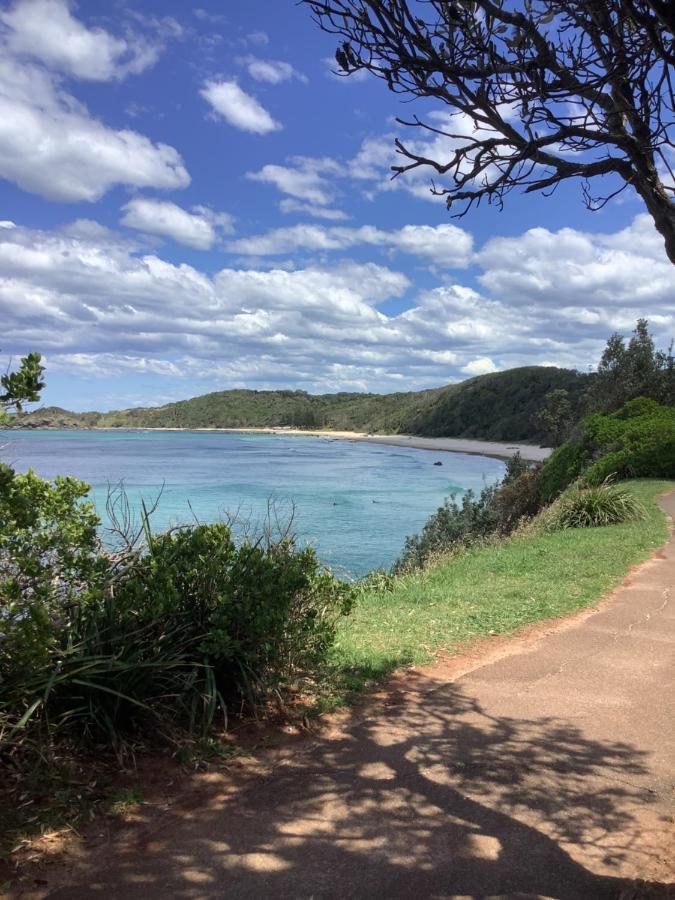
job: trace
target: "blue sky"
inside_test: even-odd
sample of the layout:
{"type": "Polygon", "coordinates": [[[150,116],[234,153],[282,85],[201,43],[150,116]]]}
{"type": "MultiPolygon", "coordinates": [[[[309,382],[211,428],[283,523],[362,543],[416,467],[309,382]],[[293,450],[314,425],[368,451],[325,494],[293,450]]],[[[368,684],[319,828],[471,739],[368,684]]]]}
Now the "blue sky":
{"type": "Polygon", "coordinates": [[[295,0],[252,0],[246,3],[115,2],[47,0],[0,1],[0,343],[3,361],[34,349],[43,353],[48,369],[44,401],[74,409],[113,408],[160,403],[227,387],[296,387],[312,391],[416,389],[522,364],[594,365],[611,330],[629,332],[638,316],[647,316],[661,345],[675,333],[675,279],[660,242],[638,199],[627,193],[597,214],[584,209],[578,185],[567,185],[550,198],[512,194],[502,212],[483,206],[458,221],[430,193],[424,172],[390,181],[394,137],[430,141],[395,124],[395,116],[419,112],[440,123],[443,111],[429,104],[407,105],[371,77],[339,78],[331,73],[335,39],[320,32],[295,0]]]}

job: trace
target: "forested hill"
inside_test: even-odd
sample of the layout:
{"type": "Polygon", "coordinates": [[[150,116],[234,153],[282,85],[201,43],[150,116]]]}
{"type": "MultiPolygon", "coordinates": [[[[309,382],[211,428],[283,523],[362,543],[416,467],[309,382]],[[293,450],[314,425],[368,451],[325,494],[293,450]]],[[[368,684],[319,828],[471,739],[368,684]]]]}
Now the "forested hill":
{"type": "Polygon", "coordinates": [[[533,416],[542,407],[547,392],[560,388],[567,389],[573,407],[578,406],[592,376],[554,367],[524,367],[472,378],[463,382],[425,391],[389,394],[343,393],[311,395],[301,391],[280,390],[275,391],[231,390],[213,393],[155,408],[140,408],[104,413],[72,413],[56,407],[43,408],[21,416],[15,423],[28,427],[224,427],[287,427],[473,438],[490,440],[537,441],[543,437],[533,423],[533,416]]]}

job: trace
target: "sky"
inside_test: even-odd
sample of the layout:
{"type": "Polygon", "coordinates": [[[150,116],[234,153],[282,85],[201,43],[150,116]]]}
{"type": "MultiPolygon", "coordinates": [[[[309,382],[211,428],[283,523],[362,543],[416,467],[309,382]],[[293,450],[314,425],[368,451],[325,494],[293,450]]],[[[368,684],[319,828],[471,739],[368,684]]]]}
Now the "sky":
{"type": "Polygon", "coordinates": [[[48,378],[43,403],[78,410],[158,405],[215,390],[291,388],[313,392],[414,390],[520,365],[595,366],[611,331],[630,332],[639,316],[647,316],[658,344],[665,347],[675,332],[675,272],[638,197],[628,192],[595,214],[584,208],[579,184],[568,184],[549,198],[511,194],[502,211],[486,206],[454,219],[421,172],[390,180],[397,135],[431,152],[448,152],[442,141],[398,125],[395,117],[421,113],[440,123],[444,110],[403,101],[370,76],[338,77],[334,71],[335,38],[322,33],[296,0],[197,0],[85,0],[0,0],[0,361],[3,365],[32,350],[43,353],[48,378]]]}

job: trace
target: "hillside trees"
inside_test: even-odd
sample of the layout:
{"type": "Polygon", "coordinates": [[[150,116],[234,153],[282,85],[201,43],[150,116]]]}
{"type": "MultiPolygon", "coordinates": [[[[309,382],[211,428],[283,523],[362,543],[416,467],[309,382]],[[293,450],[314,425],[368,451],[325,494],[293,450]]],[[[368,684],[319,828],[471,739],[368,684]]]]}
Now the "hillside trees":
{"type": "Polygon", "coordinates": [[[564,389],[556,389],[546,394],[544,406],[534,417],[534,423],[544,434],[547,441],[551,446],[556,447],[563,443],[569,432],[574,420],[572,407],[569,397],[569,392],[564,389]]]}
{"type": "Polygon", "coordinates": [[[512,189],[549,194],[565,181],[580,181],[585,206],[594,211],[628,187],[640,195],[662,236],[669,259],[675,264],[675,181],[672,168],[675,101],[671,70],[675,61],[675,6],[662,0],[412,0],[303,0],[322,29],[341,38],[335,58],[345,76],[364,70],[385,81],[392,93],[433,102],[417,106],[428,113],[397,120],[427,140],[395,141],[402,162],[392,168],[395,177],[418,169],[442,180],[431,189],[461,215],[483,200],[499,207],[512,189]]]}
{"type": "Polygon", "coordinates": [[[589,406],[591,411],[613,411],[632,399],[643,396],[668,405],[675,405],[675,361],[672,342],[667,350],[657,350],[649,330],[648,321],[643,318],[638,320],[628,344],[618,332],[610,336],[599,363],[597,375],[589,392],[589,406]]]}

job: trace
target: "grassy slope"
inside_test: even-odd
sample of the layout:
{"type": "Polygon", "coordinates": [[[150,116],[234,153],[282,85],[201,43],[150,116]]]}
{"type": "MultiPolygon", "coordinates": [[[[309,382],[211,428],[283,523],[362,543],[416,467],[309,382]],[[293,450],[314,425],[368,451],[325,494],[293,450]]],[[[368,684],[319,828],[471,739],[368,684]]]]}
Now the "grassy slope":
{"type": "Polygon", "coordinates": [[[643,521],[592,529],[576,529],[528,537],[518,537],[500,545],[469,550],[462,555],[400,580],[392,593],[373,591],[364,595],[342,627],[335,652],[336,664],[343,674],[344,687],[358,689],[369,679],[377,678],[404,664],[427,662],[435,650],[456,648],[460,643],[486,635],[507,633],[529,623],[564,615],[594,603],[619,582],[633,564],[643,561],[668,537],[666,519],[656,502],[658,495],[675,486],[670,482],[641,480],[626,482],[643,503],[647,514],[643,521]]]}

